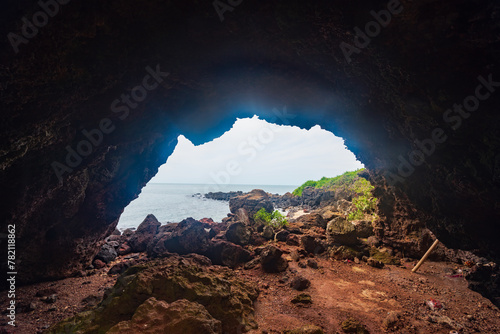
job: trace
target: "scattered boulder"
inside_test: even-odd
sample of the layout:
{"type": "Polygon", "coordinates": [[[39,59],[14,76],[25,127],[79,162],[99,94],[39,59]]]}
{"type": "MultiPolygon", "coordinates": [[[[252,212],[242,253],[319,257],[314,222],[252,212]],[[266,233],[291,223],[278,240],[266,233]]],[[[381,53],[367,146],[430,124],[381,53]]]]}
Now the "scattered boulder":
{"type": "Polygon", "coordinates": [[[93,265],[95,269],[100,269],[105,267],[106,265],[106,263],[101,260],[97,259],[96,258],[93,262],[93,265]]]}
{"type": "Polygon", "coordinates": [[[316,261],[313,259],[307,259],[307,266],[313,269],[318,269],[318,265],[317,261],[316,261]]]}
{"type": "Polygon", "coordinates": [[[300,242],[305,251],[309,253],[315,254],[319,254],[324,252],[325,250],[325,246],[321,240],[321,238],[313,235],[304,235],[300,238],[300,242]]]}
{"type": "Polygon", "coordinates": [[[118,255],[114,247],[108,243],[105,243],[101,248],[98,254],[97,254],[95,258],[96,260],[100,260],[107,264],[114,260],[118,255]]]}
{"type": "Polygon", "coordinates": [[[400,265],[401,263],[400,259],[391,255],[388,251],[375,248],[371,248],[370,251],[370,257],[385,264],[392,265],[400,265]]]}
{"type": "Polygon", "coordinates": [[[350,222],[345,218],[339,215],[339,217],[332,219],[327,225],[326,231],[328,239],[332,242],[337,244],[348,245],[357,245],[359,242],[358,238],[367,238],[373,234],[373,228],[371,222],[365,221],[354,221],[350,222]]]}
{"type": "Polygon", "coordinates": [[[167,256],[171,253],[176,253],[182,255],[191,253],[206,254],[211,245],[210,240],[213,235],[211,233],[212,229],[208,225],[196,220],[192,218],[188,218],[177,224],[169,224],[160,230],[157,236],[152,240],[147,249],[148,256],[153,258],[167,256]]]}
{"type": "Polygon", "coordinates": [[[355,249],[348,246],[343,245],[338,247],[333,247],[330,249],[329,256],[337,260],[349,260],[354,261],[357,257],[358,259],[363,257],[363,253],[355,249]]]}
{"type": "Polygon", "coordinates": [[[291,257],[293,261],[298,262],[300,260],[301,256],[301,255],[297,250],[293,250],[290,254],[291,257]]]}
{"type": "Polygon", "coordinates": [[[243,263],[247,262],[252,259],[252,255],[249,251],[238,245],[223,240],[219,240],[210,244],[209,249],[205,253],[207,257],[211,260],[213,264],[227,266],[231,268],[235,268],[239,265],[243,263]]]}
{"type": "Polygon", "coordinates": [[[226,232],[226,239],[229,241],[239,245],[246,245],[249,243],[250,239],[251,233],[248,227],[244,223],[240,222],[236,222],[231,224],[230,224],[226,232]]]}
{"type": "Polygon", "coordinates": [[[274,231],[272,227],[267,225],[263,227],[263,230],[262,235],[265,239],[270,240],[274,238],[274,231]]]}
{"type": "Polygon", "coordinates": [[[383,320],[382,325],[382,327],[386,330],[388,330],[396,326],[399,321],[401,315],[399,312],[391,311],[389,313],[388,311],[387,317],[383,320]]]}
{"type": "Polygon", "coordinates": [[[272,245],[266,247],[260,252],[261,258],[261,262],[263,270],[267,272],[274,273],[281,272],[285,271],[288,267],[288,263],[282,256],[283,253],[282,250],[272,245]]]}
{"type": "Polygon", "coordinates": [[[306,293],[301,293],[293,298],[291,301],[294,304],[312,304],[312,299],[310,295],[306,293]]]}
{"type": "Polygon", "coordinates": [[[367,259],[367,264],[372,267],[380,269],[384,267],[384,263],[371,257],[367,259]]]}
{"type": "Polygon", "coordinates": [[[153,240],[154,236],[158,233],[158,229],[161,224],[153,214],[149,214],[139,226],[136,232],[129,238],[127,243],[131,248],[133,252],[142,252],[146,250],[149,243],[153,240]]]}
{"type": "Polygon", "coordinates": [[[151,297],[139,306],[130,320],[120,322],[109,330],[108,334],[118,333],[129,334],[141,333],[148,334],[164,333],[175,334],[197,334],[201,333],[212,334],[222,334],[222,322],[212,317],[208,311],[201,304],[183,299],[170,303],[151,297]]]}
{"type": "Polygon", "coordinates": [[[290,232],[284,229],[283,229],[278,232],[277,232],[275,236],[275,240],[278,241],[284,242],[286,241],[288,236],[289,236],[290,232]]]}
{"type": "Polygon", "coordinates": [[[344,332],[344,333],[361,334],[369,334],[369,332],[360,322],[355,319],[351,318],[348,318],[348,319],[344,321],[340,324],[341,328],[344,332]]]}
{"type": "Polygon", "coordinates": [[[312,214],[303,215],[296,219],[294,223],[307,229],[314,227],[326,228],[327,224],[328,221],[323,218],[323,216],[317,213],[310,213],[312,214]]]}
{"type": "Polygon", "coordinates": [[[250,221],[253,222],[253,218],[256,213],[262,208],[271,213],[274,209],[273,205],[269,198],[268,194],[262,190],[258,189],[254,189],[249,193],[234,197],[230,199],[229,204],[230,209],[231,213],[236,214],[239,209],[244,209],[250,221]]]}
{"type": "Polygon", "coordinates": [[[290,286],[293,289],[300,291],[307,289],[311,284],[311,282],[307,279],[301,276],[297,276],[291,281],[290,286]]]}

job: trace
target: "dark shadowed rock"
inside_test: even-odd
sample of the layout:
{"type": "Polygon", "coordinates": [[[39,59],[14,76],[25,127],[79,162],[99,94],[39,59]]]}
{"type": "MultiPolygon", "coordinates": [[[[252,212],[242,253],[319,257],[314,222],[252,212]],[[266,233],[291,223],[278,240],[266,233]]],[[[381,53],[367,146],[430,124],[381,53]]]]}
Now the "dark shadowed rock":
{"type": "Polygon", "coordinates": [[[292,246],[299,246],[300,244],[300,239],[297,235],[293,234],[289,234],[286,240],[286,244],[292,246]]]}
{"type": "Polygon", "coordinates": [[[276,241],[280,241],[285,242],[290,233],[289,231],[283,229],[281,230],[275,234],[275,239],[276,241]]]}
{"type": "Polygon", "coordinates": [[[225,234],[228,241],[232,242],[239,245],[246,245],[249,243],[250,239],[251,233],[248,227],[248,226],[241,222],[236,222],[231,224],[230,224],[225,234]]]}
{"type": "Polygon", "coordinates": [[[313,259],[307,259],[307,266],[313,269],[318,269],[318,265],[317,261],[316,261],[313,259]]]}
{"type": "Polygon", "coordinates": [[[209,249],[205,254],[212,262],[214,264],[227,266],[231,268],[234,268],[241,264],[251,260],[252,256],[250,252],[240,246],[226,241],[220,240],[211,243],[209,249]]]}
{"type": "Polygon", "coordinates": [[[285,271],[288,267],[288,263],[282,256],[283,253],[282,250],[274,246],[271,245],[266,247],[260,252],[262,268],[267,272],[273,273],[285,271]]]}
{"type": "Polygon", "coordinates": [[[192,218],[188,218],[177,224],[169,224],[164,228],[162,228],[158,234],[148,246],[147,250],[149,257],[161,257],[162,255],[171,253],[186,254],[192,253],[205,254],[208,250],[210,246],[210,238],[212,237],[210,225],[203,223],[192,218]]]}
{"type": "Polygon", "coordinates": [[[323,216],[317,213],[313,213],[309,214],[303,215],[296,219],[295,223],[302,227],[308,229],[306,228],[317,227],[326,228],[327,222],[323,217],[323,216]]]}
{"type": "Polygon", "coordinates": [[[153,239],[155,235],[156,235],[161,224],[153,214],[149,214],[139,226],[137,230],[129,239],[127,243],[131,248],[133,252],[141,252],[145,251],[148,245],[153,239]]]}
{"type": "Polygon", "coordinates": [[[324,252],[325,250],[325,246],[320,237],[315,236],[311,235],[304,235],[300,237],[300,242],[305,251],[309,253],[315,254],[319,254],[324,252]]]}
{"type": "Polygon", "coordinates": [[[105,243],[101,248],[99,252],[96,256],[95,258],[96,260],[100,260],[106,263],[108,263],[114,260],[117,256],[118,255],[115,249],[112,245],[105,243]]]}
{"type": "Polygon", "coordinates": [[[291,281],[290,286],[293,289],[300,291],[307,289],[311,284],[311,282],[307,279],[301,276],[297,276],[291,281]]]}
{"type": "Polygon", "coordinates": [[[244,209],[249,217],[250,221],[253,221],[254,214],[262,208],[271,213],[274,209],[273,205],[269,198],[268,194],[262,190],[256,189],[248,193],[240,196],[233,197],[229,202],[230,211],[236,215],[239,209],[244,209]]]}

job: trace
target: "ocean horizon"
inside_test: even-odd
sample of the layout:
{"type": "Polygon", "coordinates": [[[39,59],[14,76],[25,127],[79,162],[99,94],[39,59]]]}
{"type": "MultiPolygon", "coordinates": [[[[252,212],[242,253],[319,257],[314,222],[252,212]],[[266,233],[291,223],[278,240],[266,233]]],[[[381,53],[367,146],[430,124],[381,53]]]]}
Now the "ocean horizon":
{"type": "Polygon", "coordinates": [[[235,191],[249,192],[254,189],[261,189],[269,193],[282,195],[287,192],[291,192],[299,186],[297,185],[263,185],[241,184],[220,185],[216,184],[197,184],[175,183],[148,183],[142,190],[139,196],[126,207],[119,220],[117,228],[122,231],[128,228],[137,228],[148,214],[152,214],[163,224],[175,222],[179,222],[189,217],[196,219],[211,218],[217,222],[221,222],[227,215],[230,211],[228,202],[209,199],[197,195],[203,195],[209,192],[215,192],[220,191],[224,192],[235,191]]]}

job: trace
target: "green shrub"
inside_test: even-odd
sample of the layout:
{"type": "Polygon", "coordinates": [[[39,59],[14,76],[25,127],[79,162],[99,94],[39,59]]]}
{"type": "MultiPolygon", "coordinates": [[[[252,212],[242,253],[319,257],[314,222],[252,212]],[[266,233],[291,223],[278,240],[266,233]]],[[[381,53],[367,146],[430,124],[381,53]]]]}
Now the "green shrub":
{"type": "Polygon", "coordinates": [[[365,169],[360,169],[358,170],[344,173],[344,174],[332,178],[322,177],[320,180],[316,181],[311,180],[307,181],[292,192],[293,195],[297,196],[301,196],[303,191],[306,187],[323,188],[332,190],[341,189],[347,190],[354,184],[357,179],[361,179],[367,181],[364,179],[359,177],[357,174],[365,169]]]}
{"type": "Polygon", "coordinates": [[[369,215],[372,221],[378,218],[375,212],[377,207],[377,199],[372,195],[372,191],[374,188],[369,181],[357,175],[365,169],[360,169],[355,171],[347,172],[341,175],[331,178],[324,177],[317,181],[309,180],[293,191],[293,195],[297,196],[301,196],[305,188],[308,187],[322,188],[326,190],[334,191],[346,197],[352,197],[353,209],[349,212],[347,217],[349,221],[363,219],[367,218],[366,215],[369,215]]]}
{"type": "Polygon", "coordinates": [[[274,210],[271,214],[264,209],[266,208],[261,208],[254,216],[254,220],[259,223],[262,223],[277,229],[286,226],[288,226],[288,222],[285,216],[283,216],[278,210],[274,210]]]}

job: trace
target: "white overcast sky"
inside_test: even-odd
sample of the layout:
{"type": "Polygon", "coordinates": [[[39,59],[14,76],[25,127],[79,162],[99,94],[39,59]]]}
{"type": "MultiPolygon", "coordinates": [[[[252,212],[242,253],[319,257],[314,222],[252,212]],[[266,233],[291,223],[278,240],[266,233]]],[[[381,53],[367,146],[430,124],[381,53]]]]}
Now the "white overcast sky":
{"type": "Polygon", "coordinates": [[[215,140],[196,146],[183,136],[179,136],[176,148],[165,164],[161,166],[158,173],[150,182],[155,183],[227,184],[278,185],[299,185],[308,180],[317,180],[324,176],[331,177],[364,167],[345,146],[343,139],[323,129],[319,126],[315,126],[308,130],[290,126],[281,126],[269,123],[255,116],[251,118],[237,119],[231,129],[215,140]]]}

